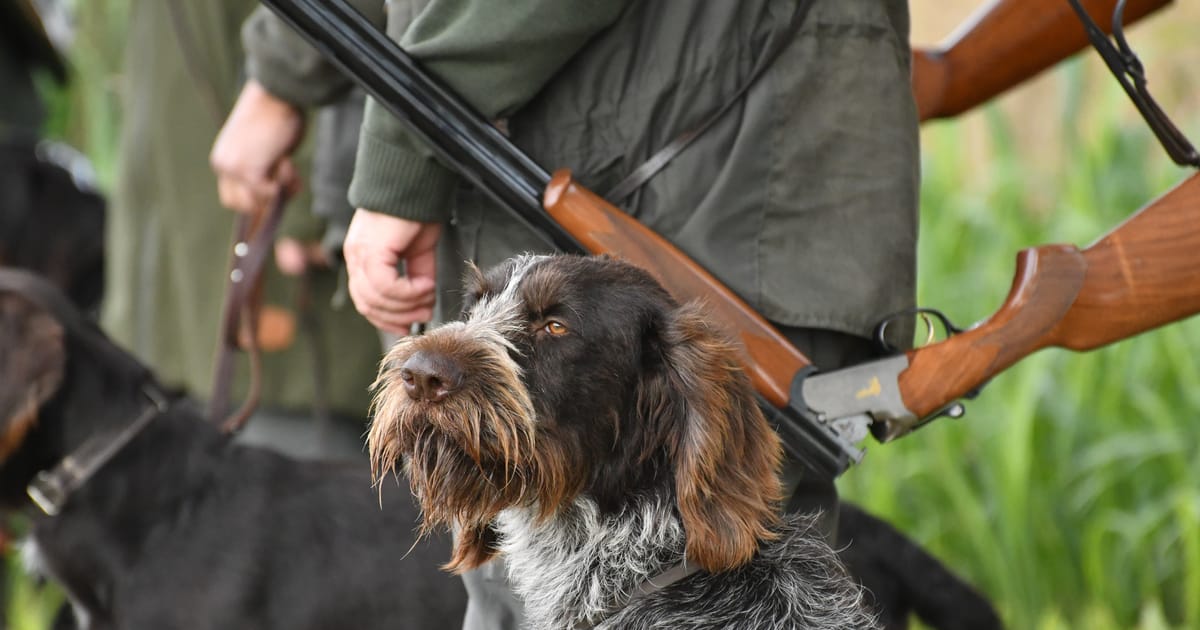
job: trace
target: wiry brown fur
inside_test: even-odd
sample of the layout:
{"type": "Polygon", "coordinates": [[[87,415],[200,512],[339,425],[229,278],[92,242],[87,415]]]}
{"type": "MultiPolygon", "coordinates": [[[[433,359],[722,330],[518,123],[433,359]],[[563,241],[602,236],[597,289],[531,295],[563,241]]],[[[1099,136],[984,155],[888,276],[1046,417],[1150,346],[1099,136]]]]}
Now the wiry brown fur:
{"type": "Polygon", "coordinates": [[[668,447],[676,467],[676,490],[678,506],[687,534],[687,557],[709,571],[718,572],[738,567],[750,560],[761,542],[775,537],[769,528],[776,523],[781,490],[777,475],[783,454],[777,435],[771,430],[750,394],[752,389],[739,365],[736,349],[708,322],[698,305],[686,305],[678,310],[667,331],[668,360],[667,383],[648,394],[645,402],[653,406],[679,404],[688,418],[673,435],[668,447]]]}
{"type": "Polygon", "coordinates": [[[423,528],[441,524],[459,529],[454,554],[445,567],[459,573],[478,567],[492,557],[494,536],[488,526],[502,508],[520,505],[540,505],[543,517],[578,491],[584,480],[571,468],[568,455],[553,448],[553,439],[536,443],[532,401],[511,370],[501,369],[507,361],[492,348],[456,334],[457,326],[437,330],[419,339],[421,350],[450,353],[464,362],[473,379],[461,392],[435,405],[415,405],[406,395],[399,370],[418,347],[416,338],[401,339],[387,354],[374,386],[374,420],[367,437],[375,477],[395,472],[401,461],[424,515],[423,528]],[[484,382],[488,387],[472,386],[484,382]]]}

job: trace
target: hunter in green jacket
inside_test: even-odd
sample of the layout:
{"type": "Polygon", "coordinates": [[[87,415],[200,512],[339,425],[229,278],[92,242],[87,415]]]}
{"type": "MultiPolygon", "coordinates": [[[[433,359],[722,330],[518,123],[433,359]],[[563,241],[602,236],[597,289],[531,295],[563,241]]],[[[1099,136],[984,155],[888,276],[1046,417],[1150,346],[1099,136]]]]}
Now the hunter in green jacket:
{"type": "MultiPolygon", "coordinates": [[[[882,316],[913,306],[917,231],[918,145],[916,112],[911,93],[907,3],[902,0],[815,0],[795,33],[791,28],[798,0],[701,1],[412,0],[388,2],[387,31],[416,59],[490,118],[501,121],[515,143],[548,169],[568,167],[584,185],[602,194],[666,144],[729,102],[781,37],[791,41],[721,119],[621,205],[632,215],[676,244],[769,318],[819,366],[828,370],[865,359],[876,351],[867,338],[882,316]]],[[[544,242],[460,180],[378,105],[368,101],[349,198],[356,211],[343,246],[355,305],[377,328],[403,334],[414,321],[449,319],[457,313],[457,288],[465,259],[486,267],[518,252],[546,250],[544,242]],[[397,274],[398,261],[404,261],[408,275],[397,274]]],[[[234,207],[275,185],[283,161],[298,138],[295,125],[268,112],[290,97],[278,86],[296,52],[284,48],[251,60],[252,85],[238,100],[246,115],[226,122],[226,132],[248,123],[273,140],[250,147],[218,144],[213,155],[219,178],[232,192],[222,199],[234,207]]],[[[466,580],[472,598],[466,628],[515,628],[520,605],[505,606],[500,569],[493,563],[466,580]]],[[[794,461],[784,473],[795,492],[791,509],[832,508],[837,495],[829,485],[805,483],[794,461]]],[[[907,346],[905,331],[895,330],[894,344],[907,346]]]]}
{"type": "MultiPolygon", "coordinates": [[[[126,53],[120,81],[108,82],[120,88],[123,118],[115,188],[109,216],[107,287],[102,323],[112,336],[150,364],[167,384],[182,386],[203,400],[210,391],[233,219],[218,203],[215,182],[207,161],[209,148],[241,85],[243,57],[238,40],[240,26],[256,3],[251,0],[190,0],[186,2],[131,1],[127,21],[109,9],[101,15],[107,20],[119,20],[122,26],[113,30],[96,23],[94,38],[110,32],[123,33],[124,41],[111,43],[111,49],[126,53]]],[[[267,263],[266,302],[294,312],[299,324],[296,337],[286,349],[264,355],[262,408],[310,419],[317,403],[354,425],[346,431],[355,438],[354,452],[361,452],[361,436],[378,349],[377,333],[348,306],[339,310],[329,306],[339,283],[334,271],[313,270],[305,297],[297,280],[281,275],[271,262],[267,263]],[[301,299],[308,300],[307,313],[296,305],[301,299]]],[[[307,197],[294,199],[282,233],[304,240],[318,240],[322,226],[309,217],[307,197]]],[[[244,370],[234,382],[245,384],[244,370]]]]}

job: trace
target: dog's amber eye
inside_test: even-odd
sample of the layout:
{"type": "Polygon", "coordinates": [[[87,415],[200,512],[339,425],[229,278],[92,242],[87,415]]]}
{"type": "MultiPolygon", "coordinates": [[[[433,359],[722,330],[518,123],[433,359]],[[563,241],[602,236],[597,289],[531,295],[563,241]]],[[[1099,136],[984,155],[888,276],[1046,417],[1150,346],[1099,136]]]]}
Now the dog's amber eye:
{"type": "Polygon", "coordinates": [[[560,322],[551,320],[543,326],[542,330],[553,336],[561,336],[567,334],[568,330],[566,326],[560,322]]]}

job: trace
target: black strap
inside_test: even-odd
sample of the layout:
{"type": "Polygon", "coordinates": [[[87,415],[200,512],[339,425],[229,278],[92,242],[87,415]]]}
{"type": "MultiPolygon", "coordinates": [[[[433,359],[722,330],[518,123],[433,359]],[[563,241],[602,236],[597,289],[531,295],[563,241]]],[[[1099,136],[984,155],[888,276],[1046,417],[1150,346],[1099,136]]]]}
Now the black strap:
{"type": "Polygon", "coordinates": [[[1115,7],[1112,22],[1112,31],[1116,46],[1093,20],[1078,0],[1068,0],[1082,22],[1089,39],[1113,74],[1135,105],[1168,154],[1177,165],[1200,167],[1200,155],[1182,132],[1177,128],[1148,91],[1143,64],[1125,40],[1123,28],[1123,16],[1126,0],[1119,0],[1115,7]]]}
{"type": "Polygon", "coordinates": [[[773,38],[766,52],[759,58],[747,79],[718,109],[697,125],[683,132],[631,172],[604,195],[604,198],[614,205],[619,205],[660,171],[694,141],[725,115],[749,90],[773,63],[792,40],[802,24],[812,2],[808,0],[800,0],[786,29],[773,38]]]}
{"type": "Polygon", "coordinates": [[[638,599],[651,595],[701,571],[700,565],[694,564],[688,564],[686,559],[642,581],[626,599],[612,610],[605,618],[594,624],[587,621],[581,621],[576,623],[573,630],[589,630],[606,621],[614,614],[625,608],[638,599]]]}
{"type": "Polygon", "coordinates": [[[53,469],[40,471],[27,487],[27,494],[34,503],[45,514],[52,517],[58,514],[72,494],[86,483],[154,420],[165,412],[169,406],[168,398],[154,386],[147,384],[142,389],[150,403],[134,421],[125,427],[114,432],[105,432],[94,435],[65,457],[53,469]]]}

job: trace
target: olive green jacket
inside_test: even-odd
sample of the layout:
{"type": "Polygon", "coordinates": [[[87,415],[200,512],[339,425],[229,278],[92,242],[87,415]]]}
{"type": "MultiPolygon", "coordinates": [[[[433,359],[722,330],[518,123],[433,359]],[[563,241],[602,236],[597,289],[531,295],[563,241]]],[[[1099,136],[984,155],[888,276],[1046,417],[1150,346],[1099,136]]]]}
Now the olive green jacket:
{"type": "MultiPolygon", "coordinates": [[[[242,27],[242,43],[246,53],[245,69],[247,76],[256,80],[269,92],[298,108],[314,111],[312,126],[313,161],[309,179],[313,198],[312,212],[325,221],[325,232],[321,239],[323,247],[333,260],[339,257],[346,230],[354,210],[348,203],[347,192],[354,170],[359,131],[363,117],[364,95],[316,50],[264,5],[251,14],[242,27]]],[[[378,0],[351,0],[357,9],[380,28],[384,27],[386,19],[383,3],[378,0]]]]}
{"type": "MultiPolygon", "coordinates": [[[[909,82],[908,12],[905,0],[816,0],[792,42],[728,113],[624,205],[628,212],[682,248],[773,321],[790,326],[825,328],[867,337],[881,316],[911,306],[914,299],[918,170],[917,120],[909,82]]],[[[547,168],[569,167],[584,184],[602,193],[660,148],[719,108],[745,83],[757,61],[785,34],[796,8],[795,0],[742,0],[738,2],[591,0],[514,0],[497,4],[466,0],[390,1],[387,31],[414,57],[489,117],[505,118],[513,141],[547,168]]],[[[439,257],[439,318],[454,316],[463,259],[486,265],[519,251],[545,249],[544,242],[472,190],[378,105],[369,100],[360,139],[350,204],[411,219],[447,223],[439,257]]],[[[324,99],[332,82],[279,80],[271,89],[299,102],[324,99]]],[[[287,75],[297,51],[251,61],[250,70],[265,79],[287,75]]],[[[380,3],[361,0],[360,7],[377,9],[380,3]]]]}
{"type": "MultiPolygon", "coordinates": [[[[125,64],[120,83],[124,115],[115,194],[110,205],[107,280],[109,289],[102,315],[103,325],[117,340],[152,365],[166,382],[184,386],[202,398],[209,393],[234,215],[220,206],[207,156],[213,141],[241,86],[243,57],[238,42],[239,27],[256,3],[251,0],[133,0],[124,43],[125,64]]],[[[281,276],[269,262],[265,301],[295,311],[298,300],[306,299],[312,306],[310,319],[287,350],[265,355],[263,404],[306,410],[314,401],[314,392],[321,391],[332,410],[364,418],[370,399],[368,390],[380,355],[377,334],[350,306],[337,310],[329,307],[338,279],[332,271],[313,274],[310,294],[302,297],[299,283],[281,276]]],[[[317,239],[322,229],[309,218],[307,198],[292,201],[283,233],[317,239]]],[[[235,382],[245,382],[243,370],[235,382]]]]}

